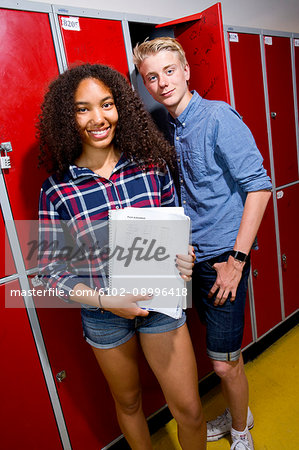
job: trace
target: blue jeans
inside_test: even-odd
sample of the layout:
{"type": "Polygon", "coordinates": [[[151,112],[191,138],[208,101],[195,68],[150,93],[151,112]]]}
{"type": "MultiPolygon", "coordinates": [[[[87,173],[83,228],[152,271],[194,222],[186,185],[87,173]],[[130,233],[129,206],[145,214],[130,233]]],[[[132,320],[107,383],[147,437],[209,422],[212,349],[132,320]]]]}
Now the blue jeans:
{"type": "Polygon", "coordinates": [[[235,301],[231,302],[229,297],[223,305],[214,306],[214,300],[217,293],[211,298],[208,298],[208,294],[216,280],[217,274],[216,270],[212,267],[214,263],[227,261],[231,252],[226,252],[216,257],[196,264],[193,269],[192,284],[192,289],[193,303],[197,310],[201,319],[206,325],[206,330],[207,352],[210,358],[222,361],[231,361],[238,360],[240,355],[243,336],[244,324],[244,314],[246,297],[248,285],[248,279],[250,268],[250,260],[248,259],[243,269],[242,277],[238,286],[235,301]]]}

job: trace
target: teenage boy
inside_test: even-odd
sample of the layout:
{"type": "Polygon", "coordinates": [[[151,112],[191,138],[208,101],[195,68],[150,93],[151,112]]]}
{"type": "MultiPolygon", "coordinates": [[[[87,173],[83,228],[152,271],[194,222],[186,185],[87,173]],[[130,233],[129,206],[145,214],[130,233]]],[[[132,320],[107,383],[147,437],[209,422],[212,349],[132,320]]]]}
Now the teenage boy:
{"type": "Polygon", "coordinates": [[[145,86],[154,99],[164,105],[169,112],[170,126],[177,157],[181,201],[192,222],[192,231],[196,260],[193,273],[193,298],[200,315],[207,325],[207,351],[216,373],[221,379],[222,390],[228,406],[223,415],[208,423],[208,441],[217,440],[230,432],[232,440],[232,449],[241,450],[254,449],[252,437],[249,430],[253,425],[253,417],[248,407],[248,384],[244,369],[241,351],[244,323],[244,311],[250,264],[250,249],[255,246],[255,238],[267,204],[271,195],[271,182],[262,164],[262,158],[250,132],[237,112],[224,102],[204,100],[196,91],[190,92],[188,85],[190,71],[183,48],[174,38],[160,37],[136,46],[134,50],[134,61],[143,79],[145,86]]]}

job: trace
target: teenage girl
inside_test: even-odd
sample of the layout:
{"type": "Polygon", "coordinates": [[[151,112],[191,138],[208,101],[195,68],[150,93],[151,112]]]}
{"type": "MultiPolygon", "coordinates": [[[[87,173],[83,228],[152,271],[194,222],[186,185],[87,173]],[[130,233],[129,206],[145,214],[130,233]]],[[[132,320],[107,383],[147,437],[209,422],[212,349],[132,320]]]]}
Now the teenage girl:
{"type": "MultiPolygon", "coordinates": [[[[206,428],[198,392],[198,379],[195,359],[184,315],[178,320],[156,312],[148,312],[136,305],[137,301],[148,300],[149,296],[113,296],[102,295],[106,284],[105,256],[95,254],[93,258],[84,257],[84,248],[90,247],[90,243],[104,239],[109,209],[132,207],[161,207],[174,206],[174,187],[166,161],[172,166],[172,148],[156,129],[138,97],[121,74],[106,66],[85,64],[68,70],[51,83],[43,103],[38,126],[40,142],[40,163],[46,166],[53,174],[43,184],[40,197],[40,237],[42,241],[55,242],[55,246],[44,250],[40,259],[41,276],[46,287],[57,289],[66,300],[80,303],[84,337],[91,346],[112,393],[120,427],[132,449],[145,450],[152,448],[146,420],[142,410],[140,381],[137,360],[137,353],[140,346],[163,391],[169,408],[178,424],[178,437],[183,450],[206,449],[206,428]],[[60,257],[70,240],[74,249],[83,253],[80,258],[60,257]]],[[[188,281],[191,277],[193,262],[192,255],[179,255],[176,262],[182,277],[188,281]]]]}

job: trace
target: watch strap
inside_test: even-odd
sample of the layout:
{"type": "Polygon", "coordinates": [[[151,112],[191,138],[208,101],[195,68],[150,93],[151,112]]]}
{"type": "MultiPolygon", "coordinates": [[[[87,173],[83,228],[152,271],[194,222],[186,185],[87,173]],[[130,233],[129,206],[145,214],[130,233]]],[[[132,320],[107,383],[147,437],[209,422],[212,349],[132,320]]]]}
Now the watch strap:
{"type": "Polygon", "coordinates": [[[246,262],[248,255],[242,252],[234,250],[232,250],[230,254],[233,258],[241,262],[246,262]]]}

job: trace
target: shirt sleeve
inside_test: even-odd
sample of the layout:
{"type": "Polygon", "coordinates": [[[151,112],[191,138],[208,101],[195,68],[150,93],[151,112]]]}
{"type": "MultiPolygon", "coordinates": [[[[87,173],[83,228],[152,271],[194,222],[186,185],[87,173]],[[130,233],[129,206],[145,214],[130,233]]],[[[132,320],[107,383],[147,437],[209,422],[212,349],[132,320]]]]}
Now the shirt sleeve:
{"type": "Polygon", "coordinates": [[[272,187],[271,180],[263,166],[263,159],[257,147],[254,139],[250,130],[244,123],[238,113],[228,105],[224,103],[218,107],[214,116],[214,127],[215,151],[225,162],[233,179],[236,181],[244,192],[249,192],[261,190],[270,190],[272,187]]]}
{"type": "Polygon", "coordinates": [[[93,288],[101,289],[105,284],[105,280],[100,277],[99,273],[106,278],[105,274],[101,272],[101,267],[98,266],[97,276],[95,281],[90,270],[89,264],[95,264],[94,257],[89,262],[84,255],[84,254],[72,238],[68,228],[66,222],[62,220],[46,191],[42,189],[40,194],[39,209],[39,252],[38,257],[39,277],[46,289],[52,289],[59,293],[59,297],[68,302],[69,298],[71,292],[78,283],[82,283],[93,288]]]}
{"type": "Polygon", "coordinates": [[[175,206],[175,192],[174,183],[168,167],[167,165],[165,173],[161,173],[161,182],[162,186],[161,201],[161,206],[175,206]]]}
{"type": "Polygon", "coordinates": [[[68,269],[67,259],[63,256],[63,249],[67,249],[67,241],[60,217],[43,188],[40,193],[39,210],[39,251],[38,258],[39,276],[46,289],[54,289],[64,301],[68,301],[70,292],[78,282],[77,277],[71,273],[68,269]]]}

